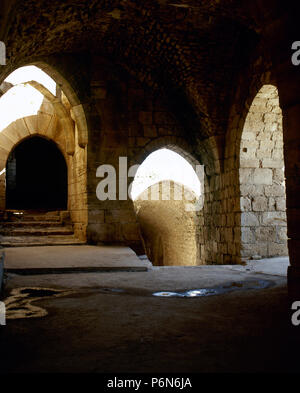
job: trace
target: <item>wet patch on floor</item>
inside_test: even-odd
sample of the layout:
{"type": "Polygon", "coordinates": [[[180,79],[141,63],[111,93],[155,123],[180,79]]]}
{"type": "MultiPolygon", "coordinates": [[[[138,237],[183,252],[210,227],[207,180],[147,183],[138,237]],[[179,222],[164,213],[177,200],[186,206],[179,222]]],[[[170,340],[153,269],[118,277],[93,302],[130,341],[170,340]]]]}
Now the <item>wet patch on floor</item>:
{"type": "Polygon", "coordinates": [[[6,319],[11,319],[32,318],[43,317],[48,314],[47,310],[32,304],[34,302],[42,299],[63,296],[70,294],[72,291],[61,290],[55,289],[46,288],[28,287],[18,288],[13,289],[8,297],[4,301],[6,308],[6,319]]]}
{"type": "Polygon", "coordinates": [[[102,293],[125,293],[125,290],[118,288],[101,288],[100,291],[102,293]]]}
{"type": "Polygon", "coordinates": [[[214,287],[201,288],[193,289],[177,290],[169,291],[170,290],[162,291],[156,291],[154,292],[148,289],[142,288],[124,288],[104,287],[100,288],[95,286],[92,291],[97,291],[98,293],[110,295],[144,296],[146,297],[150,296],[161,297],[174,297],[187,298],[204,297],[208,296],[225,294],[231,292],[236,291],[240,291],[255,290],[264,289],[270,287],[274,285],[274,281],[268,280],[259,279],[257,280],[233,281],[214,287]]]}
{"type": "Polygon", "coordinates": [[[263,280],[257,280],[255,281],[239,281],[230,283],[226,285],[220,286],[213,288],[205,288],[189,290],[181,292],[162,291],[153,293],[153,296],[162,297],[172,297],[191,298],[224,294],[230,292],[240,290],[263,289],[271,286],[273,284],[269,281],[263,280]]]}

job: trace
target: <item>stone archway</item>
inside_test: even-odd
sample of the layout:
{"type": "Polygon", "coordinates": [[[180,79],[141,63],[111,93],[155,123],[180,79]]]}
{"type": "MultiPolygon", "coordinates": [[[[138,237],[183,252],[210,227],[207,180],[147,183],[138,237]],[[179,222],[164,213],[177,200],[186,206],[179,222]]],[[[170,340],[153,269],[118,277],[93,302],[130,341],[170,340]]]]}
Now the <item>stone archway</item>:
{"type": "MultiPolygon", "coordinates": [[[[200,175],[190,163],[197,161],[192,158],[187,162],[188,153],[179,154],[180,148],[173,145],[162,149],[158,149],[150,154],[140,166],[132,186],[133,203],[138,221],[145,250],[149,258],[154,265],[176,266],[193,265],[205,264],[204,241],[204,230],[203,201],[204,179],[199,179],[200,175]],[[178,176],[178,172],[183,167],[182,176],[178,176]],[[173,172],[167,169],[173,168],[173,172]]],[[[204,168],[198,164],[202,171],[204,168]]]]}
{"type": "Polygon", "coordinates": [[[20,143],[10,152],[6,166],[6,209],[34,209],[57,210],[67,210],[68,190],[68,176],[67,165],[64,157],[55,143],[40,136],[34,136],[24,140],[20,143]]]}
{"type": "Polygon", "coordinates": [[[76,236],[82,240],[86,240],[87,212],[86,184],[87,150],[88,134],[86,118],[83,107],[71,86],[55,69],[42,62],[38,62],[28,66],[24,65],[9,74],[7,79],[17,72],[22,73],[21,78],[15,85],[13,81],[6,83],[8,88],[4,95],[17,86],[29,86],[40,94],[43,98],[42,103],[34,114],[18,117],[1,130],[0,137],[0,208],[4,210],[6,205],[5,196],[5,183],[6,175],[5,171],[6,161],[11,150],[25,138],[35,135],[39,135],[55,142],[61,151],[68,167],[68,201],[67,205],[76,236]],[[22,79],[23,69],[32,67],[38,69],[51,79],[54,85],[52,90],[39,79],[32,75],[32,79],[22,79]]]}

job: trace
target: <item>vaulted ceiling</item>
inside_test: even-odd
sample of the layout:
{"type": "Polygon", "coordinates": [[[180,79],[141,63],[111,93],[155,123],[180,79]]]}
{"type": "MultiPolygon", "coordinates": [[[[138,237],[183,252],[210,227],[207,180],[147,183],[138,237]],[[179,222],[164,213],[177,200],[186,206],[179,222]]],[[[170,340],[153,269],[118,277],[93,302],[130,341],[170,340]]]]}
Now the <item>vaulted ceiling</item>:
{"type": "Polygon", "coordinates": [[[215,122],[220,133],[225,126],[231,97],[234,92],[240,74],[264,39],[276,21],[284,19],[285,15],[293,15],[285,2],[277,0],[151,0],[65,0],[41,0],[11,1],[4,0],[1,4],[0,14],[2,20],[0,33],[7,46],[8,63],[14,66],[27,59],[65,53],[100,55],[106,57],[126,70],[153,89],[163,90],[175,98],[174,101],[190,107],[190,115],[199,119],[205,134],[210,134],[209,122],[215,122]]]}

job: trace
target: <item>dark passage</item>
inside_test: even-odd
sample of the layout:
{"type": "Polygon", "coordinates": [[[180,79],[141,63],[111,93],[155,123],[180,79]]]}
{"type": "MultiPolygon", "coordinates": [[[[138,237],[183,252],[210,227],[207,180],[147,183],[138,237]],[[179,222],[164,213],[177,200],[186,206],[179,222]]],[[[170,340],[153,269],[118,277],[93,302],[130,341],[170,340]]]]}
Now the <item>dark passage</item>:
{"type": "Polygon", "coordinates": [[[65,160],[62,154],[55,144],[55,143],[40,137],[32,137],[19,144],[11,153],[8,159],[6,169],[6,209],[67,209],[67,168],[65,160]]]}

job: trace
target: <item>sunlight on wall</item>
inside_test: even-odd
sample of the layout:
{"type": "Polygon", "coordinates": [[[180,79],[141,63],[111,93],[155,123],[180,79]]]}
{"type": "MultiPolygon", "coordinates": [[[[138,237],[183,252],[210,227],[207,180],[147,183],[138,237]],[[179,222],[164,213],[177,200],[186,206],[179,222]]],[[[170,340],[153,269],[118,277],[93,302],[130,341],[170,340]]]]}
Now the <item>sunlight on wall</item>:
{"type": "Polygon", "coordinates": [[[5,80],[5,82],[8,82],[14,85],[21,84],[30,81],[34,80],[34,81],[38,82],[48,89],[53,95],[56,95],[56,82],[42,70],[35,66],[25,66],[19,68],[10,74],[5,80]]]}
{"type": "Polygon", "coordinates": [[[16,120],[27,116],[36,115],[41,107],[44,98],[42,94],[30,85],[23,84],[29,81],[37,81],[49,90],[54,95],[56,95],[56,82],[43,71],[35,66],[26,66],[18,69],[11,73],[4,81],[15,85],[5,93],[0,99],[0,132],[4,130],[7,126],[16,120]]]}
{"type": "Polygon", "coordinates": [[[42,94],[35,89],[29,85],[19,85],[13,87],[4,94],[0,99],[0,131],[4,130],[9,124],[16,120],[27,116],[36,115],[40,108],[44,98],[42,94]]]}
{"type": "Polygon", "coordinates": [[[161,149],[154,152],[148,156],[139,168],[132,184],[131,195],[132,200],[136,200],[139,195],[149,187],[163,180],[170,180],[182,184],[194,192],[199,197],[201,193],[201,185],[198,177],[192,166],[180,155],[168,149],[161,149]]]}

